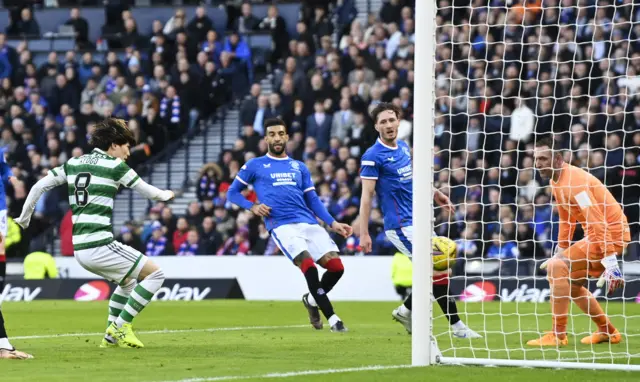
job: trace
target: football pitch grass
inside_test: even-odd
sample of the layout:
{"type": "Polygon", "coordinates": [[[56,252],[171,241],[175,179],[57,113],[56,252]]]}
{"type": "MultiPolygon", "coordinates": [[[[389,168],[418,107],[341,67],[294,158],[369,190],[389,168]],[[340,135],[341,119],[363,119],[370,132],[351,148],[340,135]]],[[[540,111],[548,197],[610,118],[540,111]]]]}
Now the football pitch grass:
{"type": "MultiPolygon", "coordinates": [[[[4,303],[2,307],[14,346],[33,354],[37,359],[26,361],[0,360],[0,381],[223,381],[227,380],[324,381],[542,381],[639,381],[640,373],[620,371],[565,370],[463,366],[436,366],[424,368],[409,368],[411,357],[411,339],[400,325],[391,320],[390,313],[397,303],[339,302],[334,305],[349,329],[349,333],[331,333],[325,323],[325,330],[315,331],[308,324],[306,312],[301,303],[291,302],[210,301],[197,302],[152,302],[133,324],[146,347],[142,349],[100,349],[99,345],[106,325],[107,302],[38,301],[29,303],[4,303]]],[[[489,348],[493,357],[517,359],[545,359],[592,357],[594,352],[601,362],[611,362],[610,351],[635,355],[632,359],[617,353],[615,362],[640,364],[640,304],[608,304],[608,313],[636,316],[625,320],[619,316],[613,317],[614,324],[631,335],[621,345],[592,347],[579,344],[579,339],[570,337],[571,345],[558,354],[556,350],[499,351],[506,348],[519,349],[522,341],[532,338],[532,332],[550,328],[549,304],[513,303],[468,304],[459,306],[470,313],[462,317],[476,330],[489,330],[485,339],[476,340],[450,339],[444,317],[437,318],[434,325],[440,348],[446,356],[466,357],[487,356],[489,348]],[[521,333],[518,328],[526,328],[527,333],[521,333]]],[[[589,320],[580,316],[569,321],[576,331],[589,332],[589,320]]],[[[436,305],[434,314],[441,314],[436,305]]]]}

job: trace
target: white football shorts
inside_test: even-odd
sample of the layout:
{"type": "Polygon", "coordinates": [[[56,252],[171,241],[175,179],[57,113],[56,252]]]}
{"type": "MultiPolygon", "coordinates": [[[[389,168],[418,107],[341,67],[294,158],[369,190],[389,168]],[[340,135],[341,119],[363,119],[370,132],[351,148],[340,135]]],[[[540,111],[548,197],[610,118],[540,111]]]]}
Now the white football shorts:
{"type": "Polygon", "coordinates": [[[276,244],[280,249],[291,261],[304,251],[308,251],[312,258],[316,262],[325,255],[330,252],[339,252],[337,245],[331,238],[325,229],[318,224],[298,223],[281,225],[270,232],[276,244]]]}
{"type": "Polygon", "coordinates": [[[413,226],[406,226],[398,229],[385,231],[386,236],[397,249],[402,253],[409,257],[413,256],[412,255],[413,227],[413,226]]]}
{"type": "Polygon", "coordinates": [[[74,251],[74,255],[79,264],[88,271],[100,276],[109,281],[120,284],[127,278],[137,279],[141,270],[147,262],[147,257],[138,251],[131,247],[115,241],[111,242],[113,243],[99,247],[76,251],[74,251]]]}
{"type": "Polygon", "coordinates": [[[4,240],[7,236],[8,232],[7,211],[8,210],[0,210],[0,232],[4,240]]]}

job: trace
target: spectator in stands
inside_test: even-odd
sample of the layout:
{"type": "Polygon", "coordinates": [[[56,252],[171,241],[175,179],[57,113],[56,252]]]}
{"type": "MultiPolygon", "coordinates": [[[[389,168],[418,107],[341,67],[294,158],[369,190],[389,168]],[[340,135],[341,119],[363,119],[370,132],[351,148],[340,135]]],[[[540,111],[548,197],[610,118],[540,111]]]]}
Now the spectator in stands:
{"type": "Polygon", "coordinates": [[[202,226],[200,231],[201,243],[201,249],[204,254],[215,254],[222,245],[224,241],[221,233],[217,229],[215,221],[212,217],[206,217],[203,219],[202,226]]]}
{"type": "Polygon", "coordinates": [[[202,168],[200,172],[200,176],[198,184],[197,192],[198,200],[202,202],[206,199],[211,200],[217,196],[217,192],[218,184],[222,175],[222,171],[218,165],[214,163],[209,163],[202,168]]]}
{"type": "Polygon", "coordinates": [[[274,64],[286,57],[289,42],[289,36],[286,27],[285,20],[280,15],[276,5],[271,5],[268,9],[266,17],[260,22],[259,27],[260,29],[270,31],[274,44],[274,49],[271,56],[271,63],[274,64]]]}
{"type": "Polygon", "coordinates": [[[323,150],[327,150],[329,147],[329,141],[331,136],[332,122],[333,124],[332,117],[326,113],[323,99],[314,102],[314,113],[307,118],[306,125],[307,130],[306,131],[308,137],[315,138],[318,149],[323,150]]]}
{"type": "Polygon", "coordinates": [[[250,243],[248,239],[249,232],[246,228],[242,228],[237,230],[235,234],[227,239],[222,247],[221,246],[217,253],[218,256],[227,255],[235,255],[242,256],[250,254],[250,243]]]}
{"type": "Polygon", "coordinates": [[[192,256],[199,255],[203,254],[198,231],[196,229],[192,229],[188,231],[186,241],[183,242],[177,250],[176,255],[179,256],[192,256]]]}
{"type": "Polygon", "coordinates": [[[180,98],[177,94],[175,87],[171,86],[168,86],[163,97],[160,102],[159,109],[159,116],[163,124],[168,127],[170,139],[173,140],[180,136],[182,132],[181,124],[183,112],[183,105],[180,98]]]}
{"type": "Polygon", "coordinates": [[[18,20],[11,19],[9,24],[6,29],[6,33],[11,36],[29,36],[31,37],[40,36],[40,28],[38,23],[33,16],[32,12],[30,8],[26,7],[21,10],[20,15],[20,19],[18,20]]]}
{"type": "Polygon", "coordinates": [[[143,246],[139,236],[133,232],[130,228],[125,225],[120,230],[120,234],[117,239],[119,241],[124,244],[129,246],[139,251],[144,251],[144,246],[143,246]]]}
{"type": "Polygon", "coordinates": [[[236,20],[233,29],[237,31],[242,34],[255,31],[260,28],[260,19],[253,15],[252,10],[252,5],[248,2],[243,2],[241,8],[241,14],[236,20]]]}
{"type": "Polygon", "coordinates": [[[164,228],[160,222],[157,221],[152,224],[152,236],[148,239],[145,252],[146,256],[159,256],[166,255],[170,253],[170,245],[167,240],[164,232],[164,228]]]}
{"type": "Polygon", "coordinates": [[[76,35],[76,42],[81,50],[92,46],[89,42],[89,25],[86,19],[80,15],[80,9],[76,7],[70,9],[70,18],[66,21],[64,25],[68,25],[73,27],[76,35]]]}
{"type": "Polygon", "coordinates": [[[162,31],[164,35],[169,36],[177,30],[183,28],[187,25],[186,22],[186,17],[184,9],[177,9],[175,13],[166,23],[162,31]]]}
{"type": "Polygon", "coordinates": [[[196,226],[196,227],[201,225],[204,217],[203,215],[202,208],[199,202],[195,201],[189,204],[185,218],[189,226],[196,226]]]}
{"type": "Polygon", "coordinates": [[[213,21],[207,16],[206,11],[204,7],[201,6],[196,8],[196,12],[194,17],[187,26],[187,30],[193,39],[198,43],[202,43],[206,38],[208,32],[214,28],[213,21]]]}
{"type": "Polygon", "coordinates": [[[184,217],[177,218],[176,229],[173,234],[172,244],[174,251],[177,251],[180,247],[186,240],[189,229],[189,224],[188,220],[184,217]]]}
{"type": "Polygon", "coordinates": [[[491,240],[492,240],[488,250],[487,257],[501,260],[501,274],[507,276],[516,276],[517,264],[515,261],[519,256],[519,251],[517,245],[512,241],[507,241],[504,234],[497,233],[493,233],[491,240]]]}

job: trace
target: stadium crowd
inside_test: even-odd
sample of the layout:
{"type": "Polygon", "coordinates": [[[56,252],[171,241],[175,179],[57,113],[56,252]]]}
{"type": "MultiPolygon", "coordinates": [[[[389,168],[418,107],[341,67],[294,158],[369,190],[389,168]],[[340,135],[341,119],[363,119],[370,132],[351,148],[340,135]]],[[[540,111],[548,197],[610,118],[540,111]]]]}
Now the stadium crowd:
{"type": "MultiPolygon", "coordinates": [[[[558,216],[550,204],[550,192],[533,169],[532,147],[536,134],[555,132],[573,164],[586,168],[606,183],[624,207],[635,239],[638,234],[640,182],[640,105],[637,95],[640,49],[638,31],[631,23],[637,21],[638,11],[634,4],[571,0],[492,2],[439,0],[437,20],[435,158],[435,186],[450,196],[458,211],[452,216],[436,208],[436,234],[457,239],[460,259],[484,257],[504,259],[541,259],[549,256],[558,216]]],[[[353,0],[303,1],[295,35],[290,35],[276,4],[262,20],[252,15],[250,3],[231,2],[238,14],[229,24],[233,31],[269,29],[274,43],[269,59],[274,91],[268,94],[255,82],[239,105],[242,133],[232,150],[223,151],[218,162],[205,165],[197,181],[198,200],[191,203],[187,211],[173,211],[170,205],[153,205],[144,225],[129,223],[119,232],[121,240],[152,256],[173,254],[274,255],[279,253],[260,220],[228,203],[225,193],[243,163],[266,152],[261,122],[270,117],[284,118],[290,129],[289,154],[308,165],[322,201],[339,221],[352,224],[358,216],[360,188],[359,157],[377,138],[368,111],[379,102],[392,102],[402,110],[399,139],[412,141],[415,36],[414,1],[390,0],[363,25],[357,18],[353,0]]],[[[249,85],[252,77],[242,57],[241,37],[234,58],[224,54],[239,34],[218,38],[205,18],[199,16],[185,27],[180,11],[168,22],[155,24],[151,37],[135,30],[135,21],[121,12],[121,41],[127,51],[124,61],[109,53],[104,64],[96,65],[89,53],[79,57],[69,51],[59,63],[57,56],[38,69],[31,64],[24,48],[13,51],[0,41],[0,63],[12,64],[0,90],[0,99],[6,109],[2,138],[25,183],[33,182],[45,168],[86,150],[85,138],[96,118],[109,113],[139,121],[139,161],[162,148],[165,141],[187,131],[195,119],[211,114],[210,103],[221,105],[239,96],[224,88],[201,87],[215,76],[224,79],[227,60],[234,61],[249,85]]],[[[370,223],[375,255],[392,255],[395,251],[384,235],[379,211],[374,211],[370,223]]],[[[361,254],[356,237],[336,239],[344,254],[361,254]]],[[[56,205],[48,202],[41,205],[40,216],[56,216],[45,209],[56,205]]],[[[504,272],[529,272],[533,269],[504,266],[504,272]]],[[[16,189],[16,201],[25,191],[16,189]]],[[[246,197],[255,199],[255,194],[249,189],[246,197]]]]}
{"type": "MultiPolygon", "coordinates": [[[[15,185],[8,187],[9,216],[18,216],[29,188],[50,169],[91,150],[87,142],[96,121],[108,116],[128,119],[139,144],[131,149],[130,165],[134,168],[167,147],[168,143],[197,128],[197,120],[213,117],[217,108],[239,96],[231,91],[230,84],[247,83],[252,75],[249,64],[250,52],[238,33],[218,37],[205,7],[198,7],[192,20],[186,20],[184,12],[179,8],[169,20],[156,20],[147,28],[139,28],[127,2],[112,2],[104,8],[105,25],[92,25],[83,17],[81,8],[71,8],[65,25],[72,26],[75,32],[75,49],[64,52],[30,51],[31,42],[44,34],[32,9],[33,2],[18,3],[9,11],[9,24],[0,33],[0,146],[18,181],[15,185]],[[101,28],[99,40],[89,39],[90,28],[101,28]],[[38,60],[44,53],[47,58],[38,60]]],[[[58,224],[68,209],[66,190],[59,188],[46,194],[37,207],[32,232],[38,233],[58,224]]],[[[23,235],[22,246],[13,246],[8,255],[23,255],[29,240],[23,235]]],[[[242,90],[242,85],[233,88],[242,90]]]]}
{"type": "MultiPolygon", "coordinates": [[[[435,185],[449,196],[458,209],[454,216],[436,209],[436,233],[456,239],[460,258],[489,257],[503,259],[503,273],[531,273],[533,266],[516,268],[510,259],[541,259],[549,257],[558,217],[550,202],[550,192],[534,170],[532,152],[535,135],[554,131],[574,164],[586,168],[609,185],[615,196],[625,204],[625,211],[637,237],[640,133],[636,126],[640,120],[640,104],[628,94],[634,93],[635,83],[622,77],[636,70],[630,59],[639,55],[638,46],[619,37],[635,33],[626,22],[637,17],[631,7],[612,6],[557,9],[559,2],[527,2],[527,6],[492,1],[491,12],[479,2],[472,7],[453,7],[452,1],[439,0],[436,68],[435,185]],[[600,40],[606,40],[616,61],[608,61],[600,40]],[[609,20],[605,27],[590,27],[592,20],[609,20]],[[558,40],[556,48],[546,43],[558,40]]],[[[310,18],[300,20],[286,50],[274,52],[280,64],[273,77],[274,93],[264,94],[256,84],[241,107],[242,133],[233,150],[224,152],[218,163],[203,167],[198,188],[199,200],[190,206],[185,220],[197,221],[205,253],[270,255],[278,252],[260,221],[226,201],[226,192],[238,169],[250,158],[266,153],[261,122],[270,117],[282,117],[290,127],[289,155],[308,164],[319,194],[332,214],[342,222],[353,223],[358,215],[360,188],[358,174],[360,155],[377,139],[367,112],[380,101],[392,102],[403,110],[399,138],[411,142],[413,125],[413,101],[414,7],[406,1],[386,1],[380,13],[370,15],[366,26],[351,18],[350,26],[338,31],[338,46],[332,47],[332,26],[325,20],[326,10],[317,7],[310,18]]],[[[374,255],[392,255],[395,251],[384,235],[379,212],[375,211],[370,223],[375,245],[374,255]]],[[[165,218],[169,233],[163,241],[172,244],[179,255],[183,246],[175,237],[186,237],[187,224],[175,224],[176,218],[165,218]]],[[[335,237],[344,254],[361,254],[356,236],[345,240],[335,237]]]]}

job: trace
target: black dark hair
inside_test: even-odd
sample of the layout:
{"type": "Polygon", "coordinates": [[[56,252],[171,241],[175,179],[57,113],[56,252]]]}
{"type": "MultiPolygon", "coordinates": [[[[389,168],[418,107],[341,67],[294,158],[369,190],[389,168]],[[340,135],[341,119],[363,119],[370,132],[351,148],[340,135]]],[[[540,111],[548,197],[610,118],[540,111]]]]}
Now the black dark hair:
{"type": "Polygon", "coordinates": [[[399,120],[400,118],[401,109],[391,103],[381,102],[372,110],[371,114],[371,118],[373,119],[375,125],[377,123],[377,119],[379,114],[385,111],[390,111],[394,112],[394,113],[399,120]]]}
{"type": "Polygon", "coordinates": [[[266,134],[268,128],[274,126],[281,126],[285,127],[285,130],[288,134],[288,129],[284,121],[280,118],[268,118],[264,123],[264,130],[266,134]]]}
{"type": "Polygon", "coordinates": [[[95,131],[91,136],[89,142],[90,145],[106,152],[113,144],[120,145],[130,144],[130,146],[136,146],[136,141],[134,135],[129,129],[125,120],[113,118],[108,118],[96,124],[95,131]]]}
{"type": "Polygon", "coordinates": [[[559,153],[561,147],[560,142],[559,142],[554,138],[552,134],[543,134],[537,138],[535,143],[535,147],[539,147],[548,146],[551,150],[553,154],[559,153]]]}

